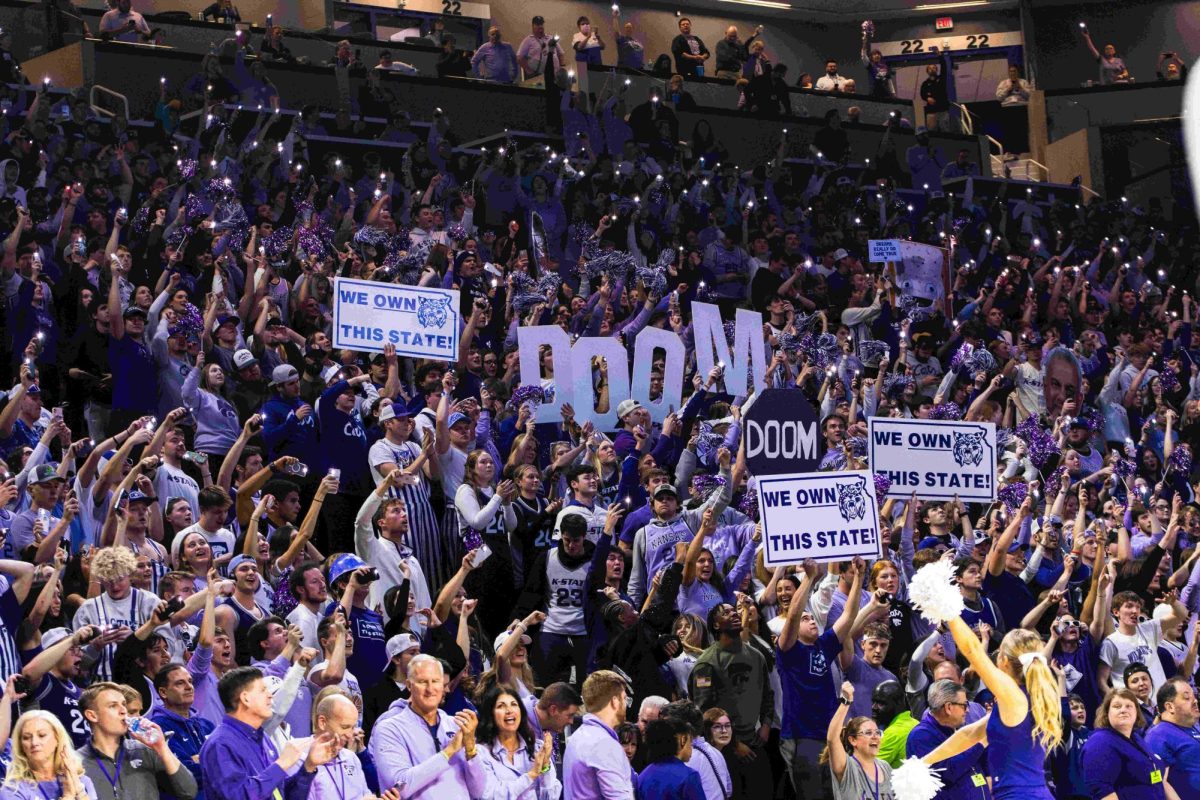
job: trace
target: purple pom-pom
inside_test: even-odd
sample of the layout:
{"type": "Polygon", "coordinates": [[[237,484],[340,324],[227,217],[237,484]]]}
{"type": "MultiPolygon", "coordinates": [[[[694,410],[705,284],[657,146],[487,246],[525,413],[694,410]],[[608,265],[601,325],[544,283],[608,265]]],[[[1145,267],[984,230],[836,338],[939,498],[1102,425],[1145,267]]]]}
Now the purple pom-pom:
{"type": "Polygon", "coordinates": [[[862,31],[869,36],[873,35],[875,31],[875,23],[871,20],[864,20],[862,23],[862,31]]]}
{"type": "Polygon", "coordinates": [[[482,531],[472,528],[468,528],[466,532],[463,536],[463,543],[465,548],[469,551],[475,550],[482,546],[483,542],[482,531]]]}
{"type": "Polygon", "coordinates": [[[168,331],[171,336],[182,334],[190,338],[194,337],[199,338],[203,332],[203,318],[198,308],[190,303],[186,303],[183,314],[177,315],[175,323],[169,326],[168,331]]]}
{"type": "Polygon", "coordinates": [[[1175,392],[1179,389],[1180,384],[1177,372],[1172,367],[1164,367],[1159,376],[1159,383],[1161,391],[1165,393],[1175,392]]]}
{"type": "Polygon", "coordinates": [[[1030,458],[1034,465],[1040,469],[1053,457],[1060,453],[1060,449],[1054,438],[1041,424],[1036,415],[1031,415],[1017,427],[1016,432],[1027,444],[1030,458]]]}
{"type": "Polygon", "coordinates": [[[188,181],[195,177],[198,162],[194,159],[182,159],[176,162],[179,170],[182,181],[188,181]]]}
{"type": "Polygon", "coordinates": [[[283,226],[277,228],[269,235],[263,239],[263,246],[265,254],[272,263],[286,261],[289,257],[293,235],[292,227],[283,226]]]}
{"type": "Polygon", "coordinates": [[[944,403],[934,406],[930,413],[929,418],[935,420],[958,420],[962,419],[963,413],[962,409],[957,403],[951,402],[944,402],[944,403]]]}
{"type": "Polygon", "coordinates": [[[468,233],[465,227],[459,223],[455,223],[448,226],[445,231],[447,239],[460,243],[464,241],[468,238],[468,233]]]}
{"type": "Polygon", "coordinates": [[[742,496],[735,505],[738,511],[756,522],[759,522],[759,509],[757,488],[749,488],[742,496]]]}
{"type": "Polygon", "coordinates": [[[203,198],[195,194],[190,194],[185,202],[185,215],[187,220],[193,223],[205,217],[209,214],[211,207],[207,204],[203,198]]]}
{"type": "Polygon", "coordinates": [[[1028,487],[1026,483],[1022,482],[1011,482],[1000,487],[997,493],[999,500],[1004,503],[1007,510],[1010,514],[1016,511],[1021,505],[1025,499],[1028,493],[1028,487]]]}
{"type": "Polygon", "coordinates": [[[145,235],[148,231],[150,227],[150,216],[151,208],[148,204],[144,204],[138,210],[133,217],[131,223],[131,228],[134,235],[139,237],[145,235]]]}
{"type": "Polygon", "coordinates": [[[1135,475],[1137,470],[1137,464],[1132,458],[1122,458],[1118,457],[1113,464],[1113,471],[1116,476],[1123,479],[1131,477],[1135,475]]]}
{"type": "Polygon", "coordinates": [[[875,492],[877,501],[881,507],[891,486],[892,482],[886,474],[878,472],[874,472],[873,476],[875,488],[875,492]]]}
{"type": "Polygon", "coordinates": [[[1175,446],[1168,461],[1168,468],[1186,477],[1190,474],[1192,465],[1192,453],[1189,445],[1182,443],[1175,446]]]}
{"type": "Polygon", "coordinates": [[[1102,431],[1104,426],[1103,416],[1097,408],[1091,406],[1087,406],[1080,417],[1084,422],[1092,433],[1096,433],[1102,431]]]}
{"type": "Polygon", "coordinates": [[[907,389],[914,384],[912,377],[906,374],[896,373],[888,373],[883,380],[883,391],[885,395],[893,399],[901,397],[907,389]]]}
{"type": "Polygon", "coordinates": [[[507,404],[509,408],[518,409],[527,403],[533,404],[535,407],[546,401],[545,393],[542,387],[538,385],[522,385],[513,392],[507,404]]]}
{"type": "Polygon", "coordinates": [[[706,498],[715,490],[725,485],[725,480],[721,475],[715,474],[699,473],[692,476],[691,484],[691,492],[694,497],[702,499],[706,498]]]}
{"type": "Polygon", "coordinates": [[[965,364],[974,351],[974,347],[968,343],[963,343],[956,351],[950,362],[950,368],[953,370],[958,370],[965,364]]]}

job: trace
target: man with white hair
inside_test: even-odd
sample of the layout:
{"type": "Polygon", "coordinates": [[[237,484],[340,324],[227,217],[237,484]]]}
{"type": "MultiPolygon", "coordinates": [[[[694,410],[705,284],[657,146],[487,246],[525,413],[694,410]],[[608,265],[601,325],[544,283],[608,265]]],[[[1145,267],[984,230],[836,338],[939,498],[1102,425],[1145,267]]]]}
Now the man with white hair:
{"type": "Polygon", "coordinates": [[[666,698],[656,695],[651,695],[643,699],[640,705],[638,715],[637,724],[644,734],[645,730],[649,723],[659,719],[661,710],[669,702],[666,698]]]}
{"type": "Polygon", "coordinates": [[[376,723],[370,739],[370,752],[376,764],[380,786],[392,787],[403,783],[405,797],[426,800],[467,800],[483,795],[488,777],[476,755],[475,731],[479,720],[472,710],[463,710],[452,716],[439,709],[446,692],[446,678],[442,662],[430,655],[419,654],[408,663],[407,682],[411,699],[396,701],[376,723]]]}

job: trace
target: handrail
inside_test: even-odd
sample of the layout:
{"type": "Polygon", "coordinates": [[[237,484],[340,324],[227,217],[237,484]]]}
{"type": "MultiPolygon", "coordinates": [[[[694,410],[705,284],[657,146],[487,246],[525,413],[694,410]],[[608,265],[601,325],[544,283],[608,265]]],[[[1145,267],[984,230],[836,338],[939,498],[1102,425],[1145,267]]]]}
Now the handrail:
{"type": "Polygon", "coordinates": [[[1099,193],[1093,190],[1086,186],[1081,183],[1079,186],[1079,188],[1088,194],[1096,198],[1100,198],[1101,196],[1099,193]]]}
{"type": "Polygon", "coordinates": [[[129,104],[126,96],[101,85],[93,85],[90,90],[89,97],[89,104],[92,110],[99,115],[115,116],[114,113],[96,104],[96,95],[98,91],[118,99],[123,107],[124,111],[124,119],[128,121],[130,117],[129,112],[129,104]]]}
{"type": "Polygon", "coordinates": [[[1043,179],[1047,181],[1049,180],[1049,171],[1047,166],[1031,158],[1030,159],[1026,159],[1027,163],[1035,165],[1041,169],[1043,175],[1043,179]]]}
{"type": "Polygon", "coordinates": [[[957,103],[952,101],[952,105],[958,108],[960,112],[960,127],[963,133],[967,135],[974,135],[973,128],[973,116],[964,104],[957,103]]]}

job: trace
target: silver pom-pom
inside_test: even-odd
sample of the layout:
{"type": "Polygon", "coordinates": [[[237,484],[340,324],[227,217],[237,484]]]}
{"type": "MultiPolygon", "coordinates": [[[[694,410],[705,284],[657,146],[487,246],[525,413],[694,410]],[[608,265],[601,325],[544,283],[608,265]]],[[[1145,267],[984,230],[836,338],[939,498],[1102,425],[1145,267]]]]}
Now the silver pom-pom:
{"type": "Polygon", "coordinates": [[[909,601],[922,612],[922,616],[931,623],[936,624],[960,617],[965,607],[963,597],[955,581],[954,566],[950,561],[938,560],[920,569],[912,579],[909,589],[909,601]]]}
{"type": "Polygon", "coordinates": [[[938,774],[941,770],[936,770],[918,757],[913,756],[908,758],[898,767],[891,772],[891,784],[896,800],[932,800],[944,786],[938,774]]]}

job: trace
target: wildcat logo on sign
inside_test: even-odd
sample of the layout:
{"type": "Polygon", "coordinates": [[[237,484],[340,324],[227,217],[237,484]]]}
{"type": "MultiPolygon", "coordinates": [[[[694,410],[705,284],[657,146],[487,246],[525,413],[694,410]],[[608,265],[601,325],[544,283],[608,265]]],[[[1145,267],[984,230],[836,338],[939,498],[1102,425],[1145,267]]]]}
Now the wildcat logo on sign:
{"type": "Polygon", "coordinates": [[[837,489],[839,510],[844,520],[848,522],[854,519],[862,520],[866,511],[864,496],[865,481],[842,483],[837,484],[837,489]]]}
{"type": "Polygon", "coordinates": [[[993,423],[887,418],[871,417],[868,421],[868,457],[871,470],[886,477],[890,482],[887,497],[905,499],[915,492],[922,500],[950,500],[957,497],[964,502],[991,502],[996,499],[997,485],[995,473],[997,460],[996,429],[993,423]]]}
{"type": "Polygon", "coordinates": [[[435,327],[440,328],[444,327],[448,317],[450,298],[446,297],[439,297],[431,299],[423,297],[418,297],[418,322],[425,328],[435,327]]]}
{"type": "Polygon", "coordinates": [[[799,563],[807,559],[822,561],[848,560],[856,556],[879,558],[882,554],[877,505],[873,479],[868,471],[824,472],[759,477],[758,482],[760,517],[763,527],[764,561],[769,568],[799,563]]]}
{"type": "Polygon", "coordinates": [[[954,431],[953,436],[953,453],[955,461],[959,466],[977,466],[982,462],[984,450],[983,445],[983,431],[971,434],[965,434],[954,431]]]}

